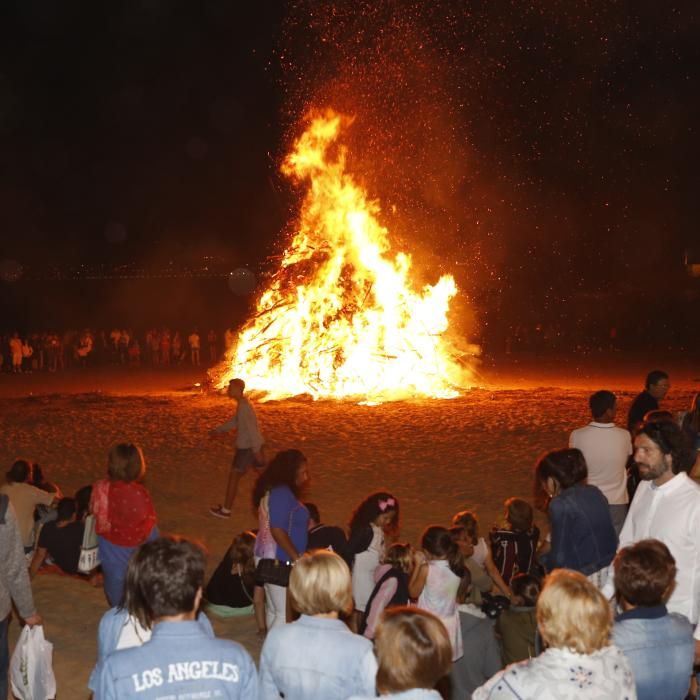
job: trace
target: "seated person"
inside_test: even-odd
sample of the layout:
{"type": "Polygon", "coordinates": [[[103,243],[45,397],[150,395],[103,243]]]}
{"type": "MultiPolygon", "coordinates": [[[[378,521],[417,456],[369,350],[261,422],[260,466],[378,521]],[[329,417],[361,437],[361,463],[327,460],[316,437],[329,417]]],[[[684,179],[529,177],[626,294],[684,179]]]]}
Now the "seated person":
{"type": "Polygon", "coordinates": [[[318,549],[328,549],[335,552],[345,560],[350,566],[350,556],[347,539],[344,530],[337,526],[329,526],[321,523],[320,513],[316,505],[312,503],[304,503],[309,513],[307,551],[318,549]]]}
{"type": "Polygon", "coordinates": [[[513,497],[506,500],[504,504],[505,510],[504,516],[505,526],[492,529],[490,533],[490,541],[494,563],[505,583],[509,584],[513,576],[518,573],[532,573],[536,566],[536,555],[540,534],[539,530],[533,523],[533,508],[526,500],[513,497]]]}
{"type": "Polygon", "coordinates": [[[681,700],[686,697],[693,665],[694,647],[692,624],[685,617],[677,613],[669,613],[664,604],[673,589],[676,575],[675,561],[665,544],[657,540],[643,540],[619,551],[614,561],[616,597],[623,612],[616,617],[613,629],[613,642],[624,652],[632,667],[638,700],[654,700],[662,697],[666,700],[681,700]]]}
{"type": "MultiPolygon", "coordinates": [[[[406,700],[441,700],[442,694],[437,689],[450,671],[452,652],[452,645],[446,630],[439,618],[424,610],[414,607],[398,607],[386,611],[377,630],[375,648],[378,664],[376,679],[376,689],[382,698],[394,698],[406,700]]],[[[352,696],[347,700],[369,700],[376,697],[375,693],[367,693],[362,696],[352,696]]]]}
{"type": "Polygon", "coordinates": [[[89,512],[89,508],[92,491],[92,484],[87,485],[82,487],[75,492],[75,497],[77,507],[76,518],[79,522],[85,520],[89,512]]]}
{"type": "Polygon", "coordinates": [[[482,611],[480,606],[473,603],[470,593],[472,585],[468,572],[463,578],[457,593],[457,600],[464,655],[453,663],[450,675],[451,687],[450,699],[455,700],[463,700],[471,697],[472,692],[502,668],[501,653],[494,631],[493,621],[482,611]]]}
{"type": "Polygon", "coordinates": [[[537,629],[536,606],[541,587],[539,580],[533,576],[525,573],[514,576],[511,580],[511,586],[513,594],[512,604],[509,609],[502,611],[496,623],[496,630],[501,640],[503,660],[505,665],[524,660],[536,656],[535,643],[537,629]]]}
{"type": "Polygon", "coordinates": [[[134,601],[136,608],[143,610],[143,622],[153,630],[150,639],[141,645],[113,651],[102,661],[98,670],[95,698],[99,700],[150,700],[156,698],[219,698],[223,700],[242,700],[257,697],[258,685],[255,666],[248,652],[239,644],[229,640],[213,638],[197,620],[197,613],[202,596],[206,561],[203,551],[196,545],[183,539],[163,537],[143,544],[136,549],[128,565],[134,576],[134,601]]]}
{"type": "Polygon", "coordinates": [[[60,499],[63,495],[59,487],[54,483],[45,478],[45,476],[41,467],[38,463],[33,463],[31,471],[31,478],[30,483],[36,487],[46,492],[55,494],[56,499],[60,499]]]}
{"type": "Polygon", "coordinates": [[[579,700],[618,700],[636,697],[631,667],[623,652],[609,641],[612,622],[609,603],[595,586],[582,573],[558,568],[546,578],[536,608],[539,633],[548,648],[537,657],[512,664],[496,674],[472,694],[473,700],[561,700],[568,698],[579,700]]]}
{"type": "Polygon", "coordinates": [[[78,574],[78,567],[84,531],[84,523],[76,520],[76,501],[72,498],[63,498],[58,502],[56,519],[45,523],[41,528],[35,553],[30,566],[30,576],[33,578],[48,556],[64,572],[68,574],[78,574]]]}
{"type": "Polygon", "coordinates": [[[212,575],[205,589],[204,597],[207,602],[207,608],[211,613],[226,617],[234,615],[249,614],[253,611],[255,580],[255,565],[253,552],[256,540],[256,535],[248,530],[237,535],[220,563],[212,575]]]}
{"type": "Polygon", "coordinates": [[[34,547],[34,515],[36,507],[42,504],[47,506],[51,505],[54,500],[55,495],[37,488],[30,483],[32,469],[30,463],[25,460],[16,460],[6,475],[7,483],[0,487],[0,492],[8,495],[15,511],[23,545],[26,554],[30,554],[34,547]]]}

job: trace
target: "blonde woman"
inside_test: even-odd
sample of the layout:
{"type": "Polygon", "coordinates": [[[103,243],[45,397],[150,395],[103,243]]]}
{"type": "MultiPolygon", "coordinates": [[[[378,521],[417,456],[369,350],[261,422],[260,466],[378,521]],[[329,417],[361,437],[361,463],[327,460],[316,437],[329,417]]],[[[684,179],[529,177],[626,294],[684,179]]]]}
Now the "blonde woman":
{"type": "Polygon", "coordinates": [[[579,700],[636,700],[637,696],[631,668],[624,654],[609,641],[612,623],[610,606],[598,589],[582,574],[569,570],[559,569],[548,576],[537,603],[537,621],[540,635],[548,647],[540,656],[511,665],[498,673],[472,694],[473,700],[560,700],[564,698],[575,698],[579,700]]]}
{"type": "Polygon", "coordinates": [[[353,633],[339,617],[352,613],[353,603],[350,571],[344,560],[336,554],[327,550],[315,550],[297,559],[291,571],[289,583],[290,604],[302,616],[293,623],[273,627],[269,632],[262,649],[260,661],[260,700],[276,700],[282,696],[287,700],[344,700],[351,694],[374,695],[377,666],[371,643],[368,639],[353,633]]]}
{"type": "MultiPolygon", "coordinates": [[[[377,674],[377,690],[382,698],[389,697],[404,700],[440,700],[442,696],[435,688],[439,681],[448,675],[452,664],[452,646],[446,629],[441,620],[431,613],[415,607],[398,607],[386,611],[376,633],[375,648],[379,666],[377,674]]],[[[358,696],[349,700],[364,700],[358,696]]]]}

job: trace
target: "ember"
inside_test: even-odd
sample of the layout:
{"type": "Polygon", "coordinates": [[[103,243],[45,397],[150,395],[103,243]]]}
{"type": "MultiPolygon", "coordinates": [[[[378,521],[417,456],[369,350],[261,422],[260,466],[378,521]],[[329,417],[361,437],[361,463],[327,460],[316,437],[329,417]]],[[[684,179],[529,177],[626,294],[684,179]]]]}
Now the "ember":
{"type": "Polygon", "coordinates": [[[417,292],[411,285],[411,257],[402,251],[391,256],[388,230],[379,223],[380,208],[346,170],[346,149],[337,142],[342,130],[350,125],[350,119],[329,111],[312,119],[281,167],[284,175],[308,185],[293,240],[282,256],[280,267],[258,300],[255,314],[245,325],[224,363],[214,370],[215,385],[222,387],[234,376],[244,377],[248,388],[264,392],[267,399],[307,394],[315,398],[355,398],[374,403],[414,396],[454,398],[470,379],[468,351],[459,352],[447,338],[449,301],[458,291],[453,277],[448,274],[417,292]]]}

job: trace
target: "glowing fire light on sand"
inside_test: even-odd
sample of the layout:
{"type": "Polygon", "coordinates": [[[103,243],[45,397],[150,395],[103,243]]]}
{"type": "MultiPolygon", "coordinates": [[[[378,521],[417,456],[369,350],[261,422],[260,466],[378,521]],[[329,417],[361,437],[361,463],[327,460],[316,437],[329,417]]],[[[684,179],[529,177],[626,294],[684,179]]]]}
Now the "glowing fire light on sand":
{"type": "Polygon", "coordinates": [[[351,120],[330,111],[313,118],[282,165],[283,173],[298,182],[309,182],[292,242],[283,254],[280,268],[258,300],[255,314],[241,330],[237,342],[214,373],[215,384],[222,388],[233,376],[243,377],[248,388],[264,392],[268,400],[309,393],[314,398],[354,398],[369,403],[419,396],[453,398],[470,378],[465,359],[447,340],[449,301],[458,291],[453,277],[445,274],[434,286],[427,285],[419,292],[411,288],[411,257],[401,251],[391,258],[388,231],[378,221],[380,208],[345,170],[346,148],[335,145],[341,131],[351,120]]]}

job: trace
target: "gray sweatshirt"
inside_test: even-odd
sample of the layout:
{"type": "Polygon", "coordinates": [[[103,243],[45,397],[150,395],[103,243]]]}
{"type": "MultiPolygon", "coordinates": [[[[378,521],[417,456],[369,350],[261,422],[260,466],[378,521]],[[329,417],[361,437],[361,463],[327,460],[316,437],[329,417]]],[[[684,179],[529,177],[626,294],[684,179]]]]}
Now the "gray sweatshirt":
{"type": "MultiPolygon", "coordinates": [[[[4,620],[10,613],[13,600],[21,617],[25,619],[33,615],[35,611],[27,565],[15,512],[8,502],[4,518],[0,517],[0,572],[0,620],[4,620]]],[[[0,514],[4,509],[4,504],[0,503],[0,514]]],[[[7,496],[0,496],[4,500],[7,496]]]]}

